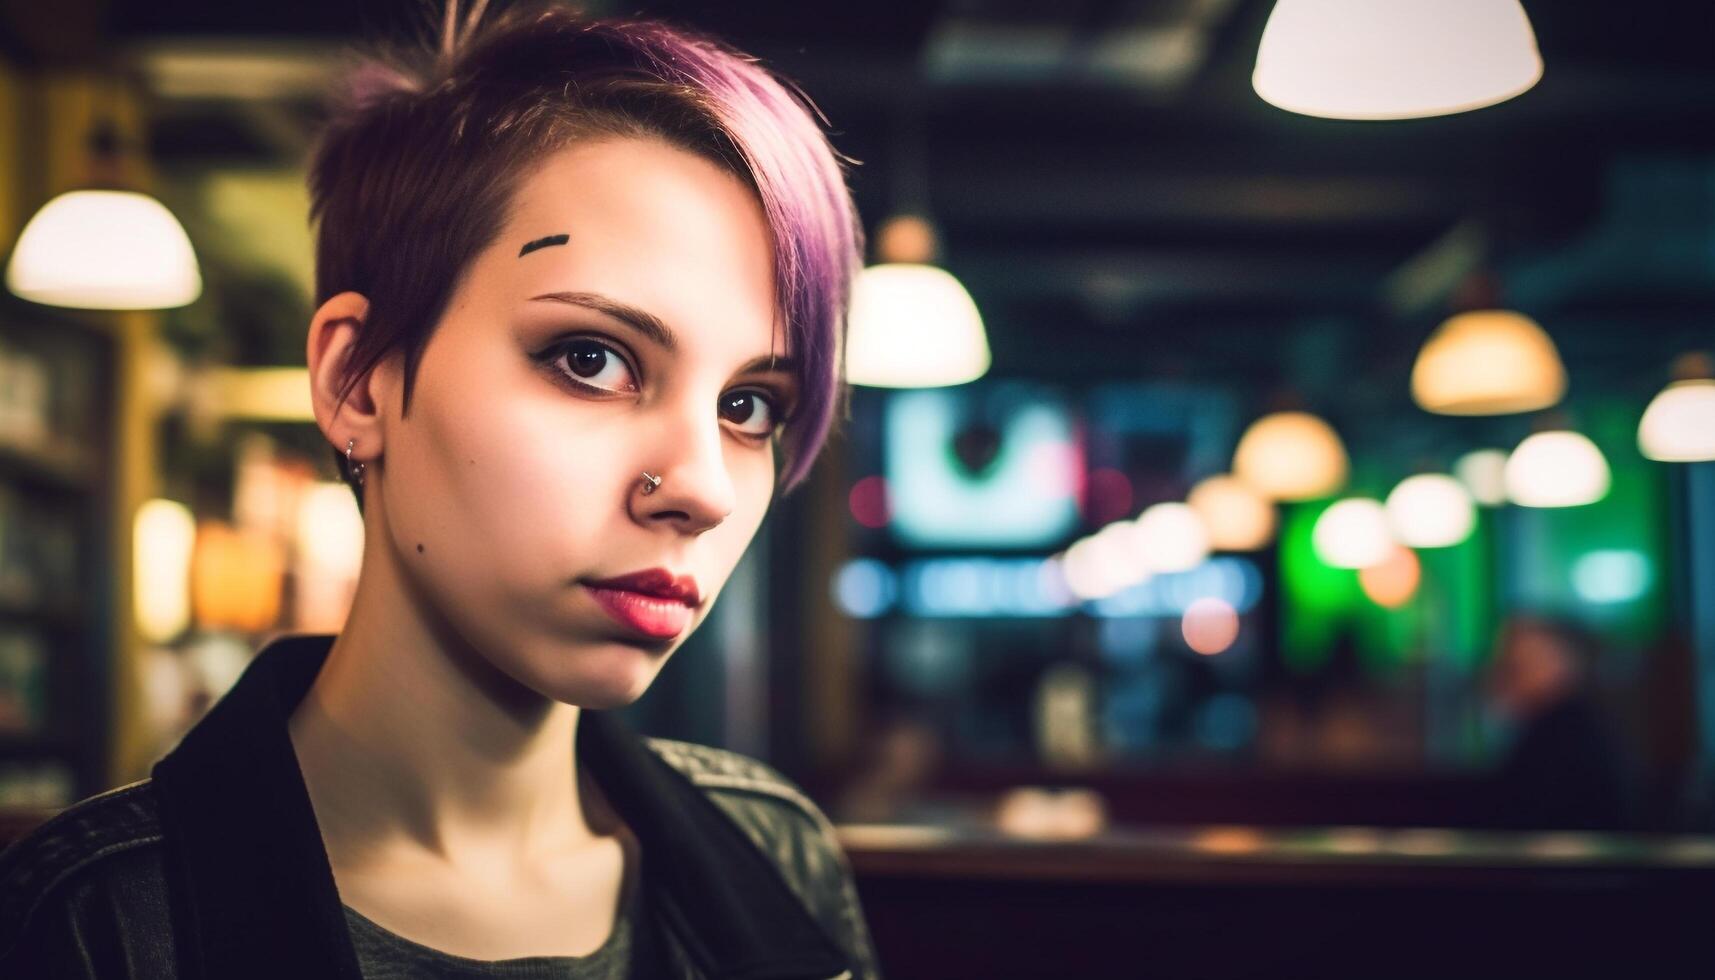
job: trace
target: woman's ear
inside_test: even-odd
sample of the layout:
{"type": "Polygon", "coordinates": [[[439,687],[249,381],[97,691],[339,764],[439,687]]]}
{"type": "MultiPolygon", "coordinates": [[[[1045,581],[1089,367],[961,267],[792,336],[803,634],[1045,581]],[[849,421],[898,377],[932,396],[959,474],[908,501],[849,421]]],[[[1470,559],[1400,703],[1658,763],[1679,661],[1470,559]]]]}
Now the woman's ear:
{"type": "Polygon", "coordinates": [[[343,453],[348,441],[355,442],[351,456],[354,462],[365,462],[376,459],[383,451],[383,426],[378,406],[382,403],[375,388],[378,381],[374,370],[356,384],[341,405],[339,398],[345,367],[367,317],[369,301],[359,293],[346,291],[329,298],[314,314],[309,327],[306,350],[313,408],[317,424],[331,443],[343,453]]]}

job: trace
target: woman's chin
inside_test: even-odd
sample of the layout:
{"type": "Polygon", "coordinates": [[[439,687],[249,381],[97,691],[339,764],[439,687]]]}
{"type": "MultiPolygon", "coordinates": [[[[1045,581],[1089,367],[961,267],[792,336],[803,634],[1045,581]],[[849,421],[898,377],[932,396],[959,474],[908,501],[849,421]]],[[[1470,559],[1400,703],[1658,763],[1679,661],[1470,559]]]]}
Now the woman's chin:
{"type": "Polygon", "coordinates": [[[666,656],[619,644],[611,644],[602,649],[579,652],[576,663],[543,672],[540,692],[560,702],[600,710],[622,708],[635,702],[646,692],[657,674],[666,656]]]}
{"type": "Polygon", "coordinates": [[[563,699],[564,703],[573,704],[593,710],[614,710],[624,708],[636,702],[648,688],[646,682],[638,686],[623,688],[586,688],[563,699]]]}

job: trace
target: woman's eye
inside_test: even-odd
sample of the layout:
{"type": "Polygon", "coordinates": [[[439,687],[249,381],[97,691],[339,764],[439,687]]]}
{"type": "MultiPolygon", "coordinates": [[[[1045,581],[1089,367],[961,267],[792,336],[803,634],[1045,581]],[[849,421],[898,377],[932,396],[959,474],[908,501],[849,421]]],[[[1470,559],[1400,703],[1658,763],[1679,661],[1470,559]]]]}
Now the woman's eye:
{"type": "Polygon", "coordinates": [[[623,356],[608,344],[589,338],[578,338],[560,345],[554,349],[551,364],[571,379],[584,385],[614,392],[631,392],[637,390],[636,380],[623,356]]]}
{"type": "Polygon", "coordinates": [[[771,396],[753,389],[731,393],[722,397],[720,411],[722,417],[739,425],[745,434],[760,436],[770,436],[778,423],[775,406],[771,396]]]}

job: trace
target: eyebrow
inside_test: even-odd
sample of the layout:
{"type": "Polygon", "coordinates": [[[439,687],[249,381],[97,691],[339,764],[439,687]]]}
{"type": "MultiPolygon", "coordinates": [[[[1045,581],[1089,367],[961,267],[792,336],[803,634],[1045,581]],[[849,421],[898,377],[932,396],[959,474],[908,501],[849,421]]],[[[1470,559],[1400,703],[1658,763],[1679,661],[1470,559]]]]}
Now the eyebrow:
{"type": "Polygon", "coordinates": [[[519,257],[541,248],[566,244],[569,240],[569,234],[562,233],[541,238],[528,242],[522,246],[519,257]]]}
{"type": "MultiPolygon", "coordinates": [[[[601,294],[588,292],[557,291],[531,297],[531,301],[548,301],[590,309],[625,323],[670,353],[678,353],[677,336],[664,321],[647,311],[601,294]]],[[[738,373],[768,370],[794,372],[798,363],[794,358],[783,356],[763,355],[752,359],[740,367],[738,373]]]]}

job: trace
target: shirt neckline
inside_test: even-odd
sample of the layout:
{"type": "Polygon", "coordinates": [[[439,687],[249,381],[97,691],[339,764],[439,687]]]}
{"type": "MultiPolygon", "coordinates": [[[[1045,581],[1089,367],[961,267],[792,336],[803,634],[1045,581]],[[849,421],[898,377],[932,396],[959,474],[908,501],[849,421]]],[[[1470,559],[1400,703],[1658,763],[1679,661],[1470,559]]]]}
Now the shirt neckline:
{"type": "MultiPolygon", "coordinates": [[[[439,960],[465,968],[514,964],[528,966],[584,964],[604,958],[616,947],[622,930],[633,931],[634,917],[638,912],[645,875],[643,846],[630,825],[623,825],[618,832],[623,864],[620,895],[612,926],[601,944],[589,952],[581,955],[543,954],[497,959],[485,959],[462,956],[411,939],[389,929],[342,900],[340,904],[347,919],[348,930],[355,925],[399,950],[418,958],[439,960]]],[[[598,784],[597,791],[606,794],[598,784]]],[[[605,804],[612,809],[612,800],[605,804]]]]}
{"type": "Polygon", "coordinates": [[[639,875],[628,881],[612,926],[603,942],[591,952],[580,955],[543,954],[497,959],[485,959],[463,956],[421,943],[399,934],[374,921],[343,901],[341,906],[349,921],[390,945],[417,958],[448,962],[469,968],[524,966],[575,965],[589,964],[612,955],[619,946],[622,934],[634,933],[635,919],[639,912],[642,879],[639,875]]]}

